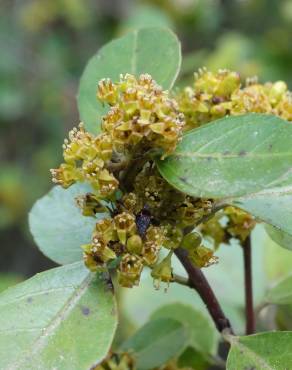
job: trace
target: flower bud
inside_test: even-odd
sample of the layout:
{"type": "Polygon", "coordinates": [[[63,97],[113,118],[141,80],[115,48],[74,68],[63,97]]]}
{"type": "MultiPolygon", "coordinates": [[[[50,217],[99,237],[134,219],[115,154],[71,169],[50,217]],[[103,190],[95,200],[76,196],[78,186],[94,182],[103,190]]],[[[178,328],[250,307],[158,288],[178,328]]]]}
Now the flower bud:
{"type": "Polygon", "coordinates": [[[97,97],[100,101],[105,102],[111,105],[115,104],[117,99],[118,94],[116,86],[113,83],[109,78],[103,78],[98,84],[97,97]]]}
{"type": "Polygon", "coordinates": [[[181,245],[182,247],[187,250],[191,250],[195,249],[201,245],[202,239],[201,235],[199,233],[195,232],[192,232],[184,236],[181,245]]]}
{"type": "Polygon", "coordinates": [[[270,101],[272,105],[276,105],[283,97],[283,96],[287,91],[287,86],[285,82],[281,81],[278,81],[274,83],[269,90],[269,93],[270,101]]]}
{"type": "Polygon", "coordinates": [[[136,235],[132,235],[127,241],[126,247],[128,252],[132,254],[136,254],[139,255],[142,253],[143,247],[143,243],[141,238],[139,235],[135,234],[136,235]]]}

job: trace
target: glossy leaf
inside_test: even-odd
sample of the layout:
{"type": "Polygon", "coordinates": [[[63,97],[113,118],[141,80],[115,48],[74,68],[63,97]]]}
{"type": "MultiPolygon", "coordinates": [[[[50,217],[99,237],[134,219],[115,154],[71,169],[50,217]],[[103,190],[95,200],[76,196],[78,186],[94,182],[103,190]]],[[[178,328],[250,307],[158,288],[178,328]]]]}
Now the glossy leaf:
{"type": "Polygon", "coordinates": [[[186,327],[178,321],[170,318],[159,318],[161,319],[152,320],[139,329],[137,333],[128,340],[122,345],[122,350],[128,351],[133,354],[138,369],[144,370],[155,368],[165,363],[169,360],[181,354],[184,349],[186,348],[189,341],[189,333],[186,327]]]}
{"type": "Polygon", "coordinates": [[[114,81],[118,80],[120,74],[130,73],[135,75],[139,75],[143,73],[148,73],[165,89],[171,88],[178,74],[181,62],[181,54],[179,41],[173,33],[165,28],[155,28],[139,29],[109,43],[99,50],[97,54],[90,59],[81,78],[78,99],[78,106],[81,119],[85,124],[86,128],[93,133],[99,132],[101,118],[109,108],[98,102],[96,97],[97,85],[102,78],[110,78],[114,81]]]}
{"type": "Polygon", "coordinates": [[[292,283],[292,275],[290,275],[290,276],[284,279],[277,284],[269,290],[266,296],[265,301],[269,303],[285,305],[283,304],[292,304],[292,289],[291,291],[292,283]]]}
{"type": "Polygon", "coordinates": [[[292,361],[292,332],[268,332],[250,336],[236,337],[228,336],[228,340],[231,344],[231,349],[228,356],[227,363],[227,370],[245,370],[249,369],[258,370],[288,370],[292,361]]]}
{"type": "Polygon", "coordinates": [[[183,304],[179,303],[172,303],[161,307],[151,315],[152,319],[163,318],[169,317],[178,321],[185,325],[188,329],[190,333],[190,339],[189,346],[190,346],[203,353],[214,354],[216,350],[217,344],[217,339],[216,330],[214,326],[210,322],[201,312],[188,305],[183,304]]]}
{"type": "Polygon", "coordinates": [[[92,274],[84,267],[82,263],[78,262],[41,273],[22,283],[3,292],[0,296],[0,369],[23,370],[29,369],[88,370],[93,365],[101,361],[107,354],[114,335],[117,323],[116,307],[113,292],[101,278],[92,274]]]}
{"type": "Polygon", "coordinates": [[[35,241],[39,248],[44,254],[55,262],[62,264],[70,263],[82,260],[82,254],[81,245],[89,242],[97,219],[83,216],[80,210],[76,205],[75,197],[91,190],[88,186],[80,184],[76,184],[65,190],[58,186],[53,188],[49,193],[35,203],[30,213],[29,218],[30,229],[35,241]]]}
{"type": "Polygon", "coordinates": [[[199,128],[186,133],[173,155],[169,156],[164,160],[158,160],[158,167],[163,177],[176,188],[187,194],[200,197],[223,198],[228,197],[241,196],[267,189],[277,188],[292,183],[292,173],[291,169],[292,157],[292,125],[285,121],[275,116],[259,114],[248,114],[237,116],[231,116],[221,119],[199,128]]]}

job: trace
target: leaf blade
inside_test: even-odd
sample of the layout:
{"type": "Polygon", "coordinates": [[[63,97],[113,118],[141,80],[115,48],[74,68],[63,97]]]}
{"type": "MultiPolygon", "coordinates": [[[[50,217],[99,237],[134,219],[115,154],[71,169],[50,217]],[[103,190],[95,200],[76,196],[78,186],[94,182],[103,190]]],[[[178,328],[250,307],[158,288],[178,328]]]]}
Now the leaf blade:
{"type": "Polygon", "coordinates": [[[200,311],[196,310],[192,306],[179,303],[170,303],[159,308],[151,315],[151,319],[154,319],[166,317],[177,320],[183,324],[189,329],[190,333],[190,340],[189,345],[202,353],[209,354],[215,354],[217,345],[217,338],[215,328],[211,323],[200,311]]]}
{"type": "Polygon", "coordinates": [[[198,129],[193,130],[184,135],[175,152],[164,160],[157,160],[157,164],[162,176],[176,188],[192,196],[211,198],[238,197],[265,189],[291,184],[292,180],[291,171],[292,153],[291,146],[292,126],[287,122],[275,116],[252,113],[238,116],[230,116],[213,122],[198,129]]]}
{"type": "Polygon", "coordinates": [[[180,354],[186,347],[189,339],[188,332],[182,324],[176,320],[168,318],[169,319],[161,318],[159,319],[151,320],[143,326],[130,338],[123,344],[121,349],[127,351],[131,352],[136,361],[136,365],[138,369],[145,369],[145,370],[157,367],[180,354]]]}
{"type": "Polygon", "coordinates": [[[67,189],[63,189],[59,186],[55,187],[46,195],[37,201],[33,207],[29,215],[29,220],[30,230],[39,249],[49,258],[55,262],[61,264],[73,263],[82,259],[82,254],[81,245],[90,242],[95,223],[97,222],[97,218],[83,216],[81,212],[75,204],[75,198],[77,195],[84,194],[88,191],[90,191],[90,187],[84,184],[76,184],[67,189]]]}
{"type": "Polygon", "coordinates": [[[80,262],[47,271],[38,275],[15,287],[9,289],[0,295],[1,324],[2,332],[0,339],[0,367],[12,369],[42,369],[47,368],[70,369],[87,369],[94,363],[101,361],[108,352],[117,324],[116,314],[112,315],[111,310],[116,310],[115,302],[112,292],[106,291],[104,284],[99,277],[92,275],[80,262]],[[84,344],[81,339],[85,334],[89,340],[84,344]]]}
{"type": "Polygon", "coordinates": [[[292,332],[269,332],[241,337],[234,337],[228,336],[227,340],[231,343],[231,349],[228,355],[227,362],[227,370],[244,370],[248,369],[275,370],[287,370],[287,364],[292,363],[292,355],[291,351],[292,339],[292,332]]]}
{"type": "Polygon", "coordinates": [[[292,303],[292,294],[291,290],[292,282],[292,275],[289,276],[283,279],[277,284],[270,289],[267,293],[265,298],[265,302],[273,304],[283,305],[290,304],[292,303]]]}

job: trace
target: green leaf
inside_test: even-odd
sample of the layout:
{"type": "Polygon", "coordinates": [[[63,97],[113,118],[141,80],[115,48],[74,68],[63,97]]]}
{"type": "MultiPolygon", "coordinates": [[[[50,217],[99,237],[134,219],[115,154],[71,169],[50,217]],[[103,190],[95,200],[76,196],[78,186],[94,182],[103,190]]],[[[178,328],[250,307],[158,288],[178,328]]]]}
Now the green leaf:
{"type": "Polygon", "coordinates": [[[262,240],[262,256],[261,261],[255,262],[256,267],[255,271],[257,271],[262,264],[267,278],[266,287],[265,291],[276,283],[287,277],[291,274],[292,268],[292,254],[289,250],[282,248],[271,239],[266,232],[263,225],[257,225],[257,228],[261,228],[264,233],[264,236],[262,240]]]}
{"type": "Polygon", "coordinates": [[[210,320],[205,317],[205,315],[200,312],[189,305],[178,303],[172,303],[161,307],[156,311],[152,314],[151,319],[163,318],[167,318],[166,317],[177,320],[186,326],[190,333],[190,339],[189,346],[190,346],[203,353],[212,354],[216,353],[217,341],[217,337],[215,327],[211,324],[210,320]]]}
{"type": "Polygon", "coordinates": [[[292,293],[291,289],[292,283],[292,275],[290,275],[290,276],[282,280],[268,291],[265,300],[268,303],[285,305],[286,304],[292,304],[292,293]]]}
{"type": "Polygon", "coordinates": [[[121,38],[112,41],[99,50],[97,54],[91,58],[87,65],[81,78],[78,99],[78,106],[81,119],[85,124],[86,128],[93,133],[99,132],[101,118],[108,109],[99,102],[96,97],[97,85],[102,78],[110,78],[114,81],[118,80],[120,74],[130,73],[135,75],[139,75],[143,73],[148,73],[165,89],[171,88],[179,72],[181,61],[181,55],[180,44],[177,38],[171,31],[161,28],[143,28],[130,33],[121,38]]]}
{"type": "Polygon", "coordinates": [[[30,229],[36,243],[41,251],[49,258],[57,263],[62,264],[70,263],[82,260],[82,254],[81,245],[90,242],[92,233],[97,219],[92,217],[87,217],[83,216],[79,208],[76,206],[75,197],[81,194],[84,194],[91,189],[83,184],[76,184],[65,190],[59,186],[55,187],[46,195],[35,203],[29,215],[29,219],[30,229]]]}
{"type": "Polygon", "coordinates": [[[128,351],[133,354],[138,370],[151,369],[159,366],[167,362],[167,361],[180,355],[187,346],[189,339],[188,331],[186,327],[176,320],[168,318],[162,318],[160,319],[152,320],[139,329],[132,337],[123,344],[121,350],[128,351]]]}
{"type": "Polygon", "coordinates": [[[100,277],[89,272],[82,263],[78,262],[41,273],[26,281],[14,287],[8,289],[0,295],[0,369],[24,369],[88,370],[92,365],[101,361],[108,353],[117,325],[116,305],[112,291],[100,277]]]}
{"type": "Polygon", "coordinates": [[[292,362],[292,332],[269,332],[250,336],[237,337],[229,336],[226,338],[231,344],[231,349],[228,356],[227,363],[227,370],[288,370],[292,362]]]}
{"type": "MultiPolygon", "coordinates": [[[[291,235],[280,230],[270,225],[266,225],[265,228],[268,234],[272,240],[282,247],[289,250],[292,250],[292,235],[291,235]]],[[[292,197],[291,200],[292,202],[292,197]]],[[[291,221],[292,223],[292,218],[291,221]]]]}
{"type": "Polygon", "coordinates": [[[274,188],[292,183],[292,173],[291,169],[292,157],[292,125],[285,121],[275,116],[251,113],[246,115],[227,117],[186,133],[173,154],[164,160],[157,160],[158,167],[163,177],[176,188],[185,193],[199,197],[221,198],[247,195],[261,190],[274,188]]]}
{"type": "MultiPolygon", "coordinates": [[[[288,234],[292,235],[292,186],[287,186],[285,187],[265,190],[243,197],[226,199],[225,202],[236,206],[243,209],[256,217],[260,220],[270,224],[288,234]]],[[[280,236],[276,236],[274,231],[274,237],[278,238],[277,242],[280,243],[280,236]]],[[[285,242],[288,241],[286,237],[285,242]]],[[[283,236],[282,241],[283,243],[283,236]]]]}
{"type": "Polygon", "coordinates": [[[178,361],[178,367],[181,368],[185,368],[199,370],[205,370],[209,369],[211,365],[214,365],[214,361],[201,353],[196,351],[193,347],[188,347],[182,354],[179,358],[178,361]]]}

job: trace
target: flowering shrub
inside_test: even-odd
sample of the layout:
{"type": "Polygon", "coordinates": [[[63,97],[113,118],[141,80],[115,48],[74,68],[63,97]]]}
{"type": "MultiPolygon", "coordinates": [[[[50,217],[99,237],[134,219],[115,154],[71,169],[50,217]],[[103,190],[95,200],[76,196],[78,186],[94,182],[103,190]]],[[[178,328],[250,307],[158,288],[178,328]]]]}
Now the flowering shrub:
{"type": "MultiPolygon", "coordinates": [[[[291,249],[291,177],[292,97],[283,81],[261,84],[254,77],[242,82],[238,73],[226,70],[212,72],[202,68],[195,76],[193,86],[171,90],[180,65],[180,46],[174,35],[166,30],[144,28],[106,46],[89,63],[82,78],[78,100],[82,123],[71,131],[63,146],[64,163],[51,171],[53,182],[57,185],[50,194],[36,203],[30,215],[31,230],[40,249],[50,258],[64,266],[44,273],[1,295],[4,305],[16,302],[11,314],[26,309],[22,324],[30,334],[26,340],[19,336],[16,360],[9,354],[0,360],[1,368],[114,369],[198,368],[207,369],[212,365],[225,367],[225,359],[217,356],[218,337],[215,333],[215,327],[221,335],[221,340],[231,345],[226,364],[227,369],[287,369],[292,362],[291,351],[292,333],[279,331],[249,336],[257,331],[253,301],[251,259],[252,249],[251,234],[258,223],[265,224],[269,235],[285,248],[291,249]],[[206,306],[213,323],[199,311],[179,303],[163,307],[136,333],[117,345],[111,345],[118,321],[112,286],[130,288],[139,285],[142,275],[150,274],[156,290],[163,286],[167,292],[175,283],[196,290],[206,306]],[[245,284],[246,336],[239,336],[217,300],[217,292],[212,289],[202,271],[222,262],[218,255],[221,248],[241,248],[243,252],[245,284]],[[186,274],[180,275],[177,268],[179,260],[186,274]],[[119,50],[121,61],[114,57],[119,50]]],[[[286,291],[289,278],[268,292],[264,305],[292,303],[292,295],[286,291]]],[[[5,318],[7,334],[22,327],[10,327],[5,318]]],[[[5,334],[5,348],[12,342],[5,334]]]]}

